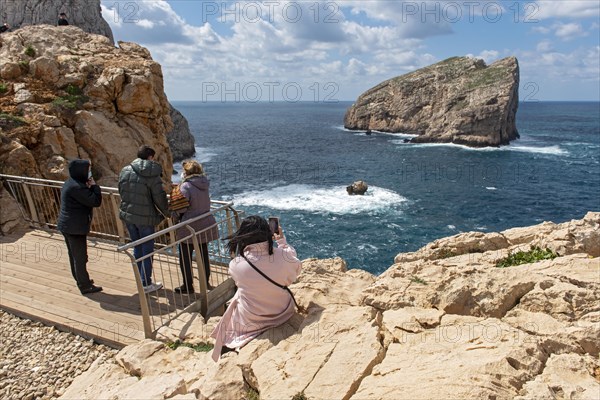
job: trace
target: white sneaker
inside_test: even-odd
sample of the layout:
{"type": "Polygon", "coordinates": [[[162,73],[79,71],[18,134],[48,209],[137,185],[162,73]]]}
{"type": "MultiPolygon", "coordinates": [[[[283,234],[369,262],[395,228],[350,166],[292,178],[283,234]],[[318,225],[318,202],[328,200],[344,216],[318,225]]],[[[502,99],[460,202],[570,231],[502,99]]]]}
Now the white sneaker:
{"type": "Polygon", "coordinates": [[[163,287],[163,284],[159,282],[157,282],[143,287],[146,294],[157,291],[163,287]]]}

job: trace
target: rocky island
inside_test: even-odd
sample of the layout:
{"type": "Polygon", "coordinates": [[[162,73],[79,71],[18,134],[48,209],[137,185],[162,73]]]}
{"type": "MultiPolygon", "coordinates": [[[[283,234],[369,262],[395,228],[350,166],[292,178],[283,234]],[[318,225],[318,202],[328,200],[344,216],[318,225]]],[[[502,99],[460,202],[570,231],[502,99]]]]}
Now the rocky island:
{"type": "Polygon", "coordinates": [[[348,110],[345,116],[344,125],[348,130],[370,130],[417,135],[409,141],[416,143],[452,143],[478,147],[507,145],[511,141],[519,137],[515,122],[518,103],[519,69],[518,62],[515,57],[504,58],[487,66],[483,60],[466,57],[453,57],[438,63],[398,77],[385,81],[362,94],[348,110]]]}

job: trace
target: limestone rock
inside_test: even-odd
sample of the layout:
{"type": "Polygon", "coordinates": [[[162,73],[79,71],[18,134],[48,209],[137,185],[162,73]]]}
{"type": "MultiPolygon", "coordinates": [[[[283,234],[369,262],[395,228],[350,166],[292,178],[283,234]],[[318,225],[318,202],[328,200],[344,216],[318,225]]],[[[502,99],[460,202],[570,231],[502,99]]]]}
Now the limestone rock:
{"type": "Polygon", "coordinates": [[[310,314],[302,324],[299,332],[280,342],[252,363],[252,370],[261,399],[271,399],[290,398],[303,391],[308,398],[323,399],[341,399],[349,397],[372,367],[380,361],[384,354],[384,349],[379,339],[379,324],[375,314],[371,309],[363,307],[344,307],[325,310],[321,313],[310,314]]]}
{"type": "Polygon", "coordinates": [[[38,0],[0,0],[0,20],[9,24],[13,29],[29,25],[39,25],[43,24],[56,25],[59,13],[63,12],[67,13],[67,18],[70,24],[77,26],[86,32],[105,36],[110,39],[110,43],[114,43],[112,31],[107,22],[103,19],[100,4],[100,0],[80,0],[70,1],[67,8],[64,1],[57,0],[53,0],[41,2],[38,0]]]}
{"type": "Polygon", "coordinates": [[[165,134],[173,129],[170,117],[170,106],[164,94],[163,77],[160,65],[153,61],[148,51],[137,44],[120,42],[120,48],[115,48],[106,37],[86,33],[76,26],[59,27],[36,25],[24,27],[14,32],[4,33],[0,38],[0,70],[12,76],[10,65],[28,63],[29,67],[16,81],[8,81],[14,92],[0,97],[0,107],[5,112],[24,121],[20,126],[3,127],[1,131],[0,158],[14,158],[7,154],[18,149],[21,160],[15,163],[1,163],[0,173],[57,179],[66,177],[65,165],[74,157],[89,157],[94,167],[94,174],[99,184],[111,186],[116,184],[120,170],[136,157],[137,148],[142,144],[151,145],[157,152],[156,159],[163,167],[165,181],[171,180],[172,158],[165,134]],[[32,54],[24,54],[27,47],[34,49],[32,54]]]}
{"type": "Polygon", "coordinates": [[[173,123],[173,130],[167,133],[167,139],[172,152],[174,161],[179,161],[195,155],[195,140],[190,131],[188,122],[182,114],[170,104],[170,116],[173,123]]]}
{"type": "Polygon", "coordinates": [[[17,204],[8,192],[0,184],[0,235],[11,233],[19,229],[27,227],[26,223],[17,204]]]}
{"type": "Polygon", "coordinates": [[[303,260],[302,272],[296,283],[290,286],[299,305],[310,310],[312,308],[325,308],[338,305],[348,305],[357,306],[362,304],[362,291],[375,281],[375,276],[361,270],[362,274],[346,272],[346,263],[340,257],[326,260],[310,259],[303,260]]]}
{"type": "Polygon", "coordinates": [[[143,364],[147,359],[158,351],[164,348],[164,344],[149,339],[145,339],[134,345],[128,346],[118,353],[115,358],[119,365],[121,365],[128,374],[136,376],[141,376],[141,369],[143,364]]]}
{"type": "MultiPolygon", "coordinates": [[[[301,276],[291,287],[306,312],[294,314],[286,323],[266,331],[239,351],[226,354],[215,364],[210,353],[197,352],[183,345],[174,351],[151,339],[126,348],[116,357],[118,362],[97,363],[74,381],[65,398],[132,398],[142,393],[149,398],[246,398],[251,388],[263,399],[288,399],[299,394],[311,399],[370,399],[491,398],[500,399],[593,398],[598,391],[600,339],[600,259],[591,255],[596,249],[597,213],[588,213],[584,219],[558,224],[545,223],[533,228],[520,228],[494,234],[458,235],[424,247],[377,277],[363,271],[347,270],[343,259],[304,260],[301,276]],[[495,262],[515,249],[528,248],[533,245],[562,247],[566,253],[554,259],[498,269],[495,262]],[[448,248],[460,253],[442,257],[439,248],[448,248]],[[478,252],[468,252],[473,246],[479,246],[478,252]]],[[[157,332],[160,339],[204,343],[218,318],[213,318],[206,323],[195,313],[184,314],[157,332]]]]}
{"type": "Polygon", "coordinates": [[[514,398],[520,400],[547,399],[555,398],[574,399],[598,399],[600,395],[600,383],[598,374],[594,377],[600,370],[598,360],[588,356],[584,356],[573,354],[552,354],[548,360],[542,373],[533,380],[526,383],[521,390],[521,395],[514,398]]]}
{"type": "Polygon", "coordinates": [[[113,361],[105,362],[98,358],[86,372],[78,376],[60,398],[62,400],[72,399],[77,400],[87,399],[92,400],[102,398],[124,398],[117,395],[123,392],[133,385],[138,384],[138,378],[125,373],[118,364],[113,361]]]}
{"type": "MultiPolygon", "coordinates": [[[[511,398],[515,396],[524,383],[531,379],[542,369],[547,356],[532,337],[495,319],[481,319],[457,316],[444,316],[439,327],[415,333],[403,331],[389,347],[385,357],[361,383],[352,399],[392,399],[405,398],[416,399],[449,398],[511,398]]],[[[384,325],[392,322],[384,320],[384,325]]],[[[396,321],[393,325],[398,325],[401,321],[396,321]]]]}
{"type": "Polygon", "coordinates": [[[438,142],[449,142],[477,147],[504,145],[519,137],[515,123],[518,101],[519,71],[518,63],[516,57],[510,57],[494,62],[488,66],[481,60],[464,57],[453,57],[438,63],[386,81],[363,93],[346,113],[344,124],[347,129],[368,130],[375,130],[387,132],[397,132],[418,135],[410,141],[417,143],[438,142]]]}

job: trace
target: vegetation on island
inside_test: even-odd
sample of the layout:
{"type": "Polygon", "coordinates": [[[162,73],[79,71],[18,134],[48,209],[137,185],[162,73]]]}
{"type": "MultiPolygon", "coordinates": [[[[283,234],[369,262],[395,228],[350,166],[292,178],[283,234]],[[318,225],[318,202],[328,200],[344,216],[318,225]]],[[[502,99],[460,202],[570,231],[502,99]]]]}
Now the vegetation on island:
{"type": "Polygon", "coordinates": [[[24,54],[32,58],[35,57],[36,53],[35,49],[31,45],[27,45],[24,51],[24,54]]]}

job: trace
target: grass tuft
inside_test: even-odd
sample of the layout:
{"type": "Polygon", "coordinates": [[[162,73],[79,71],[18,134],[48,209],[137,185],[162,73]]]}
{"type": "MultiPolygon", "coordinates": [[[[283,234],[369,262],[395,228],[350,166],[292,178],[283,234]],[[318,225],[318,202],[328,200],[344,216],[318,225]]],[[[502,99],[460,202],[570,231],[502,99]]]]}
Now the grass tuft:
{"type": "Polygon", "coordinates": [[[424,285],[428,285],[428,283],[424,280],[421,278],[417,276],[413,275],[410,280],[412,281],[410,282],[418,283],[424,285]]]}
{"type": "Polygon", "coordinates": [[[27,45],[25,49],[24,54],[32,58],[35,57],[36,53],[36,51],[31,45],[27,45]]]}
{"type": "Polygon", "coordinates": [[[188,347],[192,349],[197,352],[206,352],[210,351],[215,347],[211,344],[200,344],[196,345],[184,342],[177,340],[178,341],[166,343],[166,346],[173,350],[177,349],[179,347],[188,347]]]}
{"type": "Polygon", "coordinates": [[[532,246],[530,251],[525,252],[523,251],[519,251],[515,253],[511,253],[506,257],[497,261],[495,266],[499,268],[504,268],[537,262],[538,261],[547,260],[551,260],[559,256],[559,254],[547,248],[543,249],[537,246],[532,246]]]}

